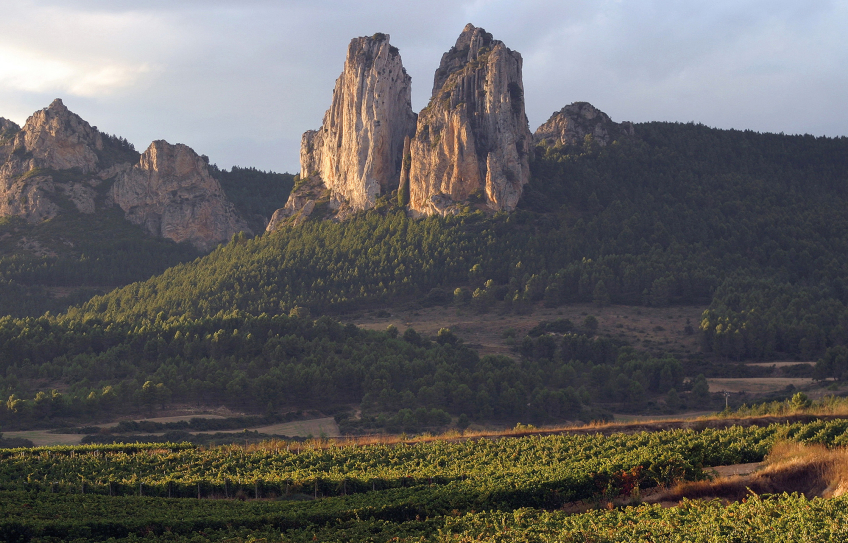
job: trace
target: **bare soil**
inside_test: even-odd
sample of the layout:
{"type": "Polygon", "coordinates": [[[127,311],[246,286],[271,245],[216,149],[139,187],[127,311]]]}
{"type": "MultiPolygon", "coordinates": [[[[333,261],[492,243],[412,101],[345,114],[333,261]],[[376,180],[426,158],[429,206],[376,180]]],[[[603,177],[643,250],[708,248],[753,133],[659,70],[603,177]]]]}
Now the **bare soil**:
{"type": "MultiPolygon", "coordinates": [[[[320,418],[284,423],[252,428],[250,430],[265,434],[278,435],[283,435],[291,437],[324,437],[331,438],[342,437],[339,428],[333,417],[320,418]]],[[[227,430],[216,432],[195,432],[208,434],[217,433],[239,433],[244,430],[227,430]]]]}
{"type": "Polygon", "coordinates": [[[775,361],[771,362],[746,362],[745,365],[755,367],[769,367],[773,366],[778,368],[803,364],[804,365],[813,365],[817,362],[813,361],[775,361]]]}
{"type": "Polygon", "coordinates": [[[763,377],[759,378],[713,378],[707,379],[710,392],[721,392],[725,391],[733,393],[737,393],[744,392],[752,394],[765,394],[784,390],[790,385],[796,388],[809,388],[816,384],[812,378],[786,378],[763,377]]]}
{"type": "Polygon", "coordinates": [[[440,328],[448,328],[482,355],[495,354],[514,356],[513,343],[504,333],[513,330],[518,341],[531,329],[543,321],[551,322],[560,319],[569,319],[578,327],[589,314],[598,318],[597,334],[623,340],[634,346],[651,351],[660,350],[683,356],[698,352],[698,334],[686,334],[687,319],[690,326],[696,330],[706,306],[681,306],[666,308],[653,308],[637,306],[598,306],[590,304],[574,304],[557,308],[546,308],[537,303],[530,314],[502,314],[495,311],[479,313],[469,308],[457,308],[453,306],[440,306],[416,310],[407,310],[389,307],[382,309],[391,316],[378,317],[379,311],[347,317],[341,316],[342,320],[371,330],[384,330],[392,323],[402,332],[411,327],[426,336],[434,337],[440,328]]]}
{"type": "MultiPolygon", "coordinates": [[[[252,428],[250,430],[265,434],[278,435],[283,435],[291,437],[316,437],[336,438],[342,436],[333,417],[319,418],[252,428]]],[[[31,440],[35,446],[79,445],[84,435],[82,434],[57,434],[48,429],[40,429],[38,430],[3,432],[4,438],[23,438],[31,440]]],[[[194,418],[227,418],[221,415],[203,414],[195,414],[135,419],[156,422],[177,422],[194,418]]],[[[208,431],[204,432],[191,432],[199,434],[230,433],[235,434],[243,432],[243,430],[208,431]]],[[[116,426],[117,422],[95,425],[99,427],[108,428],[116,426]]],[[[154,437],[164,435],[163,432],[149,434],[143,433],[137,435],[154,437]]]]}

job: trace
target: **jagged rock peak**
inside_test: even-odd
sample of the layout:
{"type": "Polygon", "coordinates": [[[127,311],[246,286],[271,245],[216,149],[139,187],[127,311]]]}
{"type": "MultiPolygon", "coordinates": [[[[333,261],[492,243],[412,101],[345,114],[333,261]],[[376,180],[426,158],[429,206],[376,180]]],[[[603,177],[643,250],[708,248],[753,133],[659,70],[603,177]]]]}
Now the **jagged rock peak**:
{"type": "Polygon", "coordinates": [[[336,82],[331,105],[324,117],[322,127],[316,131],[308,131],[303,135],[301,149],[301,179],[316,177],[330,191],[332,207],[336,209],[349,208],[355,211],[373,207],[378,196],[397,188],[401,169],[404,138],[414,133],[416,118],[411,106],[411,80],[403,66],[398,49],[390,45],[387,33],[357,38],[350,42],[343,70],[336,82]]]}
{"type": "Polygon", "coordinates": [[[48,107],[38,111],[28,118],[22,130],[16,135],[14,147],[32,155],[31,161],[26,165],[26,169],[43,168],[60,170],[64,169],[79,168],[83,174],[91,172],[98,166],[98,151],[103,150],[103,138],[98,130],[66,107],[58,97],[48,107]]]}
{"type": "Polygon", "coordinates": [[[0,141],[10,137],[20,130],[20,126],[10,120],[0,117],[0,141]]]}
{"type": "Polygon", "coordinates": [[[20,130],[20,126],[10,120],[0,117],[0,166],[4,163],[13,149],[13,145],[15,136],[20,130]]]}
{"type": "Polygon", "coordinates": [[[245,223],[236,214],[232,203],[227,200],[219,183],[209,172],[206,159],[197,155],[190,147],[182,144],[173,145],[163,140],[153,141],[141,156],[137,164],[119,175],[110,192],[110,199],[121,208],[130,222],[144,226],[151,234],[180,242],[187,241],[204,250],[214,247],[217,243],[229,241],[232,235],[241,231],[249,231],[245,223]]]}
{"type": "Polygon", "coordinates": [[[80,213],[93,213],[95,209],[95,188],[102,181],[97,175],[99,153],[103,147],[103,139],[97,129],[66,108],[60,99],[56,99],[48,107],[36,112],[28,118],[23,128],[5,119],[0,120],[0,216],[19,216],[30,222],[38,222],[55,217],[61,210],[59,203],[70,201],[80,213]],[[74,170],[57,181],[51,170],[74,170]]]}
{"type": "Polygon", "coordinates": [[[584,143],[586,136],[591,135],[593,140],[603,147],[617,139],[634,135],[634,128],[631,122],[616,123],[606,114],[587,102],[575,102],[554,113],[549,119],[537,129],[534,135],[534,140],[538,143],[544,141],[549,145],[580,145],[584,143]]]}
{"type": "Polygon", "coordinates": [[[457,213],[459,203],[475,203],[495,211],[514,209],[529,177],[529,151],[532,140],[525,112],[522,76],[522,59],[519,53],[511,50],[484,30],[469,24],[463,30],[456,43],[443,57],[434,77],[434,88],[430,103],[419,115],[415,136],[410,144],[410,208],[414,215],[457,213]]]}
{"type": "Polygon", "coordinates": [[[492,34],[469,23],[464,28],[453,47],[443,54],[440,65],[435,74],[432,92],[434,96],[443,86],[448,77],[453,73],[461,69],[469,62],[476,60],[480,54],[481,48],[485,54],[486,48],[491,48],[494,41],[492,34]]]}

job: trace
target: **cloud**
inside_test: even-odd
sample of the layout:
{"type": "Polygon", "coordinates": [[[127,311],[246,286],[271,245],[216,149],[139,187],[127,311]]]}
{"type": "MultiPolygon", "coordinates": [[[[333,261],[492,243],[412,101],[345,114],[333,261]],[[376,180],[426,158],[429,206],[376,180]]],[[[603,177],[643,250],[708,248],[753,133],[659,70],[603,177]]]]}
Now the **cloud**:
{"type": "Polygon", "coordinates": [[[142,76],[151,71],[151,66],[144,63],[136,65],[113,63],[108,60],[101,62],[76,62],[49,56],[41,52],[0,45],[0,85],[8,90],[15,90],[38,93],[51,92],[85,97],[104,96],[134,85],[142,76]]]}
{"type": "Polygon", "coordinates": [[[848,53],[843,35],[848,22],[848,1],[763,0],[696,2],[673,0],[490,0],[393,2],[361,0],[145,0],[19,0],[4,7],[0,28],[0,113],[19,122],[57,96],[90,122],[127,138],[141,148],[154,138],[186,143],[224,167],[236,164],[296,172],[301,132],[318,127],[327,108],[351,38],[381,32],[390,34],[413,81],[413,108],[425,107],[439,61],[468,21],[484,28],[524,57],[525,94],[531,130],[546,120],[550,113],[577,99],[589,101],[618,120],[696,121],[719,127],[836,135],[848,133],[848,107],[841,95],[848,84],[848,53]]]}

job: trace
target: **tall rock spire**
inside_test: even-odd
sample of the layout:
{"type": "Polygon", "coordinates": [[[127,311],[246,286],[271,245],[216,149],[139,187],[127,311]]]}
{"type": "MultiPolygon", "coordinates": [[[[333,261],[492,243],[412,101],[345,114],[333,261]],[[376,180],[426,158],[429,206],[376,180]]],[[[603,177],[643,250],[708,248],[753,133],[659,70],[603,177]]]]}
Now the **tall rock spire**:
{"type": "Polygon", "coordinates": [[[325,115],[321,129],[307,132],[302,136],[300,174],[305,183],[301,191],[295,190],[285,208],[277,212],[268,227],[274,230],[285,217],[305,210],[312,211],[316,199],[330,197],[330,208],[342,213],[347,210],[358,211],[374,207],[377,197],[397,188],[402,166],[404,139],[415,131],[416,116],[411,108],[411,79],[404,69],[398,49],[390,45],[388,34],[376,34],[370,37],[355,38],[350,42],[343,71],[336,81],[332,103],[325,115]]]}
{"type": "Polygon", "coordinates": [[[529,152],[532,141],[524,106],[521,54],[511,50],[483,29],[467,24],[451,50],[444,54],[435,75],[432,97],[427,107],[419,114],[416,131],[410,147],[410,208],[416,215],[445,214],[457,211],[456,203],[471,200],[484,203],[490,210],[513,210],[529,177],[529,152]]]}

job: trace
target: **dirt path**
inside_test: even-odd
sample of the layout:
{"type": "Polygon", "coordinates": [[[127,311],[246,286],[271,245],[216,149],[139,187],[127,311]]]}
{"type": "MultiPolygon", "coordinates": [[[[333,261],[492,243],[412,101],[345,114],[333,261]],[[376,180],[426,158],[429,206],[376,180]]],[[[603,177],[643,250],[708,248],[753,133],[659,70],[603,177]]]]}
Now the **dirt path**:
{"type": "Polygon", "coordinates": [[[32,441],[34,446],[79,445],[84,436],[80,434],[55,434],[49,433],[49,430],[31,430],[29,431],[17,431],[3,432],[3,438],[23,438],[32,441]]]}
{"type": "Polygon", "coordinates": [[[715,477],[745,476],[753,473],[764,465],[763,461],[762,462],[748,463],[714,467],[709,470],[715,472],[715,477]]]}

